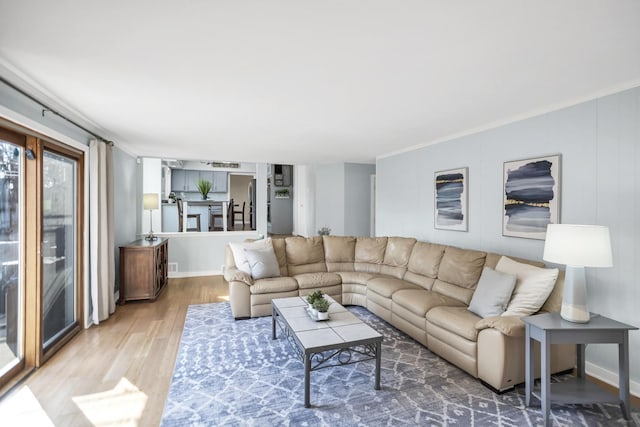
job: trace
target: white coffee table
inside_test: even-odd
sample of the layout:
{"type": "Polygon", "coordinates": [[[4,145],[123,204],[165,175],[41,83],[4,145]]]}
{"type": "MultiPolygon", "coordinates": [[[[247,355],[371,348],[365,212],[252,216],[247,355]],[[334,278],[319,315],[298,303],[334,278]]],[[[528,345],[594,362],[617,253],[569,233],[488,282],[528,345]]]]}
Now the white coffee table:
{"type": "Polygon", "coordinates": [[[310,407],[310,372],[318,369],[355,363],[367,360],[376,360],[375,375],[375,389],[380,390],[380,372],[382,335],[366,324],[342,306],[329,297],[324,297],[332,302],[329,309],[329,320],[323,321],[312,320],[306,311],[307,304],[304,297],[281,298],[272,300],[272,338],[276,339],[276,325],[278,324],[304,363],[305,375],[305,407],[310,407]]]}

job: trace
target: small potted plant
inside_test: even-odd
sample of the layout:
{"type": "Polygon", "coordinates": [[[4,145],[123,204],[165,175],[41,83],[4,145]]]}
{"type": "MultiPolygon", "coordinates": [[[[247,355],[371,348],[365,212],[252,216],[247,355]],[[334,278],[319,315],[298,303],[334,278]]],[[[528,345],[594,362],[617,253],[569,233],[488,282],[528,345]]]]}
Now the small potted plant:
{"type": "Polygon", "coordinates": [[[202,200],[207,200],[209,191],[210,191],[212,187],[212,183],[210,181],[199,178],[196,185],[198,190],[202,196],[202,200]]]}
{"type": "Polygon", "coordinates": [[[328,311],[330,304],[330,302],[326,299],[322,297],[321,298],[314,301],[313,306],[317,311],[317,316],[318,320],[327,320],[329,316],[328,315],[328,311]]]}
{"type": "Polygon", "coordinates": [[[314,302],[320,299],[323,299],[323,294],[322,290],[317,290],[312,292],[307,295],[307,301],[309,305],[309,310],[314,310],[314,302]]]}
{"type": "Polygon", "coordinates": [[[331,231],[332,230],[328,227],[324,226],[318,230],[318,234],[322,236],[325,235],[330,235],[331,231]]]}

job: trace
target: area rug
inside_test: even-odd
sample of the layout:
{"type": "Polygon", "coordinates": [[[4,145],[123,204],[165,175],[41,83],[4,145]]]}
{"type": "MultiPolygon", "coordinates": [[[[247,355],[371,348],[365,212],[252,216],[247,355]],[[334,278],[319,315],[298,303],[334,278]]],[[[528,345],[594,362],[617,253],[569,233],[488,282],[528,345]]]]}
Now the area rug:
{"type": "MultiPolygon", "coordinates": [[[[303,364],[281,333],[279,339],[271,340],[271,317],[234,321],[228,302],[190,306],[162,419],[161,426],[390,426],[401,425],[440,426],[531,426],[543,424],[539,407],[526,407],[524,403],[524,386],[499,396],[482,386],[479,381],[439,357],[406,335],[361,307],[348,307],[354,314],[383,334],[381,377],[381,391],[374,390],[374,360],[311,372],[311,408],[304,408],[304,383],[303,364]]],[[[596,426],[627,425],[617,404],[598,404],[594,405],[553,405],[551,418],[555,426],[596,426]]],[[[636,409],[631,417],[640,425],[640,413],[636,409]]],[[[555,376],[552,381],[562,381],[564,376],[555,376]]]]}

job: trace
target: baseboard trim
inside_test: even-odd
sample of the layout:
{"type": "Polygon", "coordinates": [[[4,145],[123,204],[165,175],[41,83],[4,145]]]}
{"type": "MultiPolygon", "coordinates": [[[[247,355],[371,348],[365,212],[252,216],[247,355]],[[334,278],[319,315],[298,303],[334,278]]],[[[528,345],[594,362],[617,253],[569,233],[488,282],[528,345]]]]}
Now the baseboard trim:
{"type": "MultiPolygon", "coordinates": [[[[618,391],[619,377],[617,372],[612,372],[590,362],[586,362],[585,367],[586,375],[596,382],[604,386],[613,390],[617,393],[618,391]]],[[[632,404],[635,406],[640,406],[640,383],[630,380],[630,393],[632,396],[632,404]]]]}
{"type": "Polygon", "coordinates": [[[173,272],[168,274],[168,278],[185,278],[192,277],[209,276],[222,275],[222,271],[218,270],[213,270],[209,271],[205,271],[185,272],[173,272]]]}

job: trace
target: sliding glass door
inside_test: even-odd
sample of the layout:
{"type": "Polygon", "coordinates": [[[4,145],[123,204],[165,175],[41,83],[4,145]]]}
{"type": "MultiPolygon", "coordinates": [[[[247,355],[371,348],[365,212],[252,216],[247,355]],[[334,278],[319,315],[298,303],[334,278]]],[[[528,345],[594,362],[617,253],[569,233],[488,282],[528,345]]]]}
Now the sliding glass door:
{"type": "Polygon", "coordinates": [[[76,232],[77,216],[77,166],[75,160],[59,154],[45,150],[43,157],[42,237],[42,249],[43,315],[43,345],[45,350],[60,337],[77,324],[77,250],[76,246],[77,238],[76,232]]]}
{"type": "Polygon", "coordinates": [[[22,331],[23,326],[22,317],[22,286],[23,280],[22,269],[23,259],[22,255],[23,241],[23,184],[24,180],[23,165],[23,147],[20,143],[20,138],[7,132],[0,132],[0,379],[8,375],[18,367],[23,360],[22,331]],[[9,143],[8,138],[14,141],[9,143]]]}
{"type": "Polygon", "coordinates": [[[0,389],[6,384],[19,379],[20,375],[40,366],[68,341],[81,327],[83,292],[83,220],[83,152],[15,127],[0,126],[0,389]]]}

